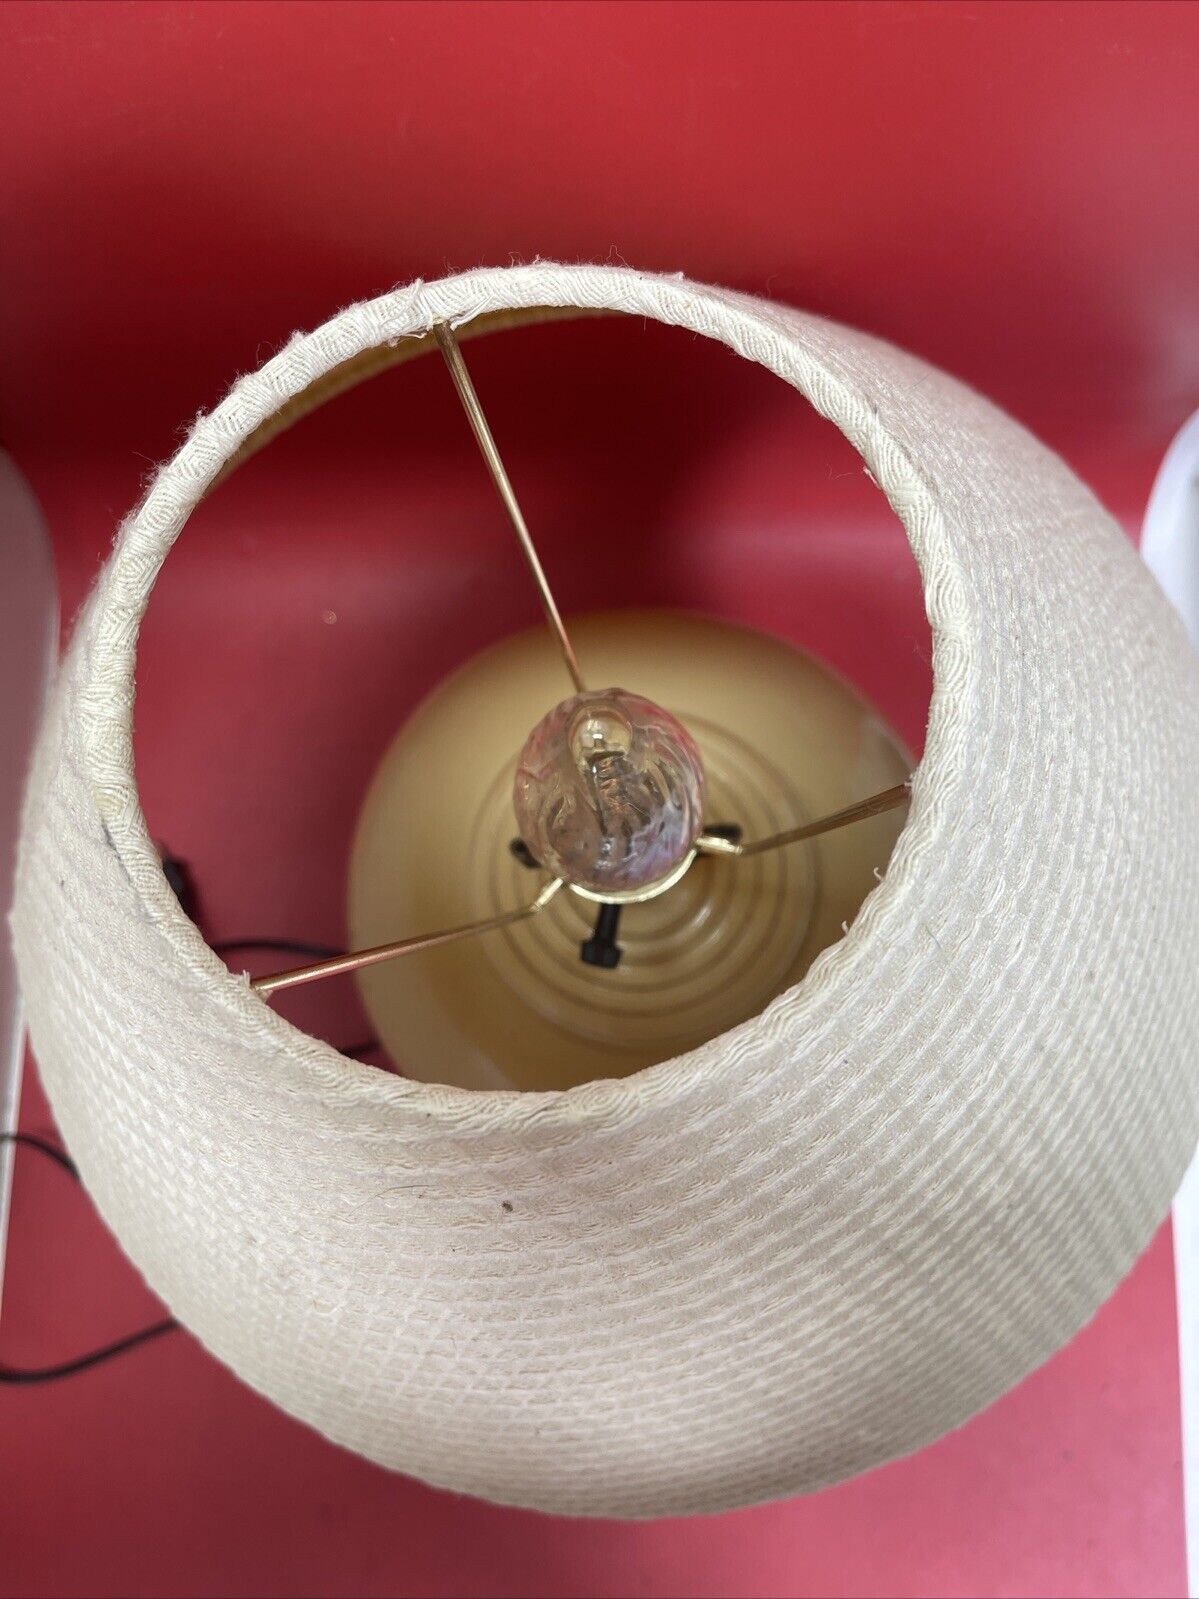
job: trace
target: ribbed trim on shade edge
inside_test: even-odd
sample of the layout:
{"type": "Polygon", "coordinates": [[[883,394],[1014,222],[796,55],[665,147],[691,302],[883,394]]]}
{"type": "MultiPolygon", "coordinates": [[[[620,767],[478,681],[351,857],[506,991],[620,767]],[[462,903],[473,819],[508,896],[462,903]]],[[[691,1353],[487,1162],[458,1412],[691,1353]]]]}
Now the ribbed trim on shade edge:
{"type": "Polygon", "coordinates": [[[1062,462],[984,400],[935,370],[868,336],[750,297],[623,268],[537,264],[415,284],[350,309],[285,348],[197,424],[128,522],[75,631],[45,728],[29,792],[14,929],[34,1046],[57,1119],[100,1211],[155,1291],[210,1349],[256,1388],[330,1437],[388,1466],[485,1498],[571,1513],[638,1517],[715,1510],[823,1486],[927,1442],[983,1406],[1063,1343],[1109,1294],[1161,1220],[1195,1144],[1199,962],[1199,675],[1180,626],[1119,530],[1062,462]],[[407,1082],[347,1059],[283,1022],[209,951],[168,890],[139,806],[130,739],[137,628],[161,562],[200,497],[244,439],[295,395],[358,352],[489,311],[533,305],[625,310],[717,339],[795,386],[850,439],[903,522],[920,567],[934,642],[934,696],[910,816],[885,876],[844,939],[758,1017],[688,1055],[625,1079],[543,1094],[476,1093],[407,1082]]]}

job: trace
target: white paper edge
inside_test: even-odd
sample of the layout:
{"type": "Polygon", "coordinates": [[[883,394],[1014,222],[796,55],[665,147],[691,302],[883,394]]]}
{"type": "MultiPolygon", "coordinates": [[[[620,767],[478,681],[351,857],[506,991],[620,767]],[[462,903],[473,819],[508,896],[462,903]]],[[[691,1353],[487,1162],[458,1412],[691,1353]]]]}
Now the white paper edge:
{"type": "MultiPolygon", "coordinates": [[[[1175,438],[1164,458],[1151,493],[1143,525],[1141,554],[1184,621],[1193,645],[1199,650],[1199,416],[1197,412],[1175,438]]],[[[1179,1348],[1184,1506],[1189,1595],[1194,1599],[1199,1595],[1199,1157],[1188,1170],[1173,1204],[1173,1237],[1179,1348]]]]}
{"type": "MultiPolygon", "coordinates": [[[[7,922],[14,887],[15,857],[25,774],[54,668],[58,633],[58,602],[52,557],[43,518],[30,488],[8,455],[0,450],[0,675],[0,872],[0,1030],[0,1131],[11,1132],[16,1128],[25,1037],[19,991],[7,922]]],[[[15,1150],[11,1143],[0,1144],[0,1293],[3,1286],[5,1248],[15,1150]]]]}

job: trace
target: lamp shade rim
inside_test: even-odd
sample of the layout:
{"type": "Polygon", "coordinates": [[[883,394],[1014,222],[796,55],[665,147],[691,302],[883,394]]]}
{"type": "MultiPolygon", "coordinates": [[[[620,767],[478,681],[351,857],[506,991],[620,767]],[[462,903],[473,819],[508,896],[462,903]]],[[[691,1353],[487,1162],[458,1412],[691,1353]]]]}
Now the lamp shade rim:
{"type": "MultiPolygon", "coordinates": [[[[241,379],[214,411],[200,417],[178,452],[156,475],[143,501],[122,528],[109,565],[79,629],[91,685],[87,741],[101,821],[151,923],[237,1023],[273,1040],[284,1057],[332,1091],[354,1090],[380,1104],[405,1105],[453,1122],[484,1115],[513,1125],[551,1117],[570,1125],[634,1113],[646,1097],[669,1096],[702,1074],[736,1073],[774,1010],[784,1003],[790,1025],[799,1025],[810,996],[831,993],[869,960],[878,917],[936,845],[937,822],[954,775],[943,757],[969,723],[971,614],[949,544],[941,534],[938,503],[906,449],[884,425],[876,406],[815,350],[798,348],[788,335],[787,312],[724,289],[616,266],[576,266],[537,262],[524,267],[478,269],[431,283],[418,282],[347,310],[310,334],[297,334],[255,373],[241,379]],[[269,433],[273,417],[363,354],[428,334],[438,319],[459,327],[500,313],[542,310],[638,314],[718,340],[793,386],[852,442],[908,532],[925,585],[933,645],[933,689],[924,757],[913,777],[911,806],[886,874],[838,943],[826,950],[801,981],[757,1015],[696,1049],[617,1079],[601,1078],[565,1088],[532,1090],[476,1089],[411,1081],[346,1056],[285,1020],[213,954],[169,887],[141,808],[132,751],[133,676],[140,623],[161,565],[194,509],[257,434],[269,433]],[[924,802],[930,784],[939,791],[936,807],[924,802]]],[[[837,325],[810,318],[836,345],[837,325]]]]}

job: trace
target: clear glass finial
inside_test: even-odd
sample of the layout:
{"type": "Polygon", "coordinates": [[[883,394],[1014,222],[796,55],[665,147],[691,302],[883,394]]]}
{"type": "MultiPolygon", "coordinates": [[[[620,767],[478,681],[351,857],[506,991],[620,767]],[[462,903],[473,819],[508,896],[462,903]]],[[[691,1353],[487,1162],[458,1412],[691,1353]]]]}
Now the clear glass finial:
{"type": "Polygon", "coordinates": [[[703,824],[704,776],[700,755],[689,733],[672,715],[643,697],[615,688],[580,694],[560,703],[533,729],[519,757],[513,800],[521,836],[539,863],[567,882],[594,894],[635,892],[666,877],[690,852],[703,824]]]}

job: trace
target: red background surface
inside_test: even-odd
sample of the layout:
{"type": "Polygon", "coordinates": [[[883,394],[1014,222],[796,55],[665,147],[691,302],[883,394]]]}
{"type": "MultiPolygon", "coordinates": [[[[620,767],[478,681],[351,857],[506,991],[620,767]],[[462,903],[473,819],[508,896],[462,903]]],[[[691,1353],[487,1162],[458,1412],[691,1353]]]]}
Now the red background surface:
{"type": "MultiPolygon", "coordinates": [[[[68,622],[151,464],[172,452],[181,425],[300,326],[409,277],[533,255],[625,260],[769,294],[871,328],[976,383],[1062,451],[1133,530],[1167,439],[1195,403],[1199,352],[1199,9],[1166,5],[8,5],[0,13],[0,430],[47,512],[68,622]]],[[[387,1474],[328,1445],[247,1391],[182,1333],[104,1369],[43,1389],[0,1391],[0,1592],[7,1594],[1175,1594],[1185,1589],[1172,1264],[1165,1231],[1112,1301],[1070,1347],[988,1412],[930,1450],[819,1496],[704,1521],[648,1526],[568,1523],[469,1503],[387,1474]]],[[[196,871],[209,936],[273,932],[338,940],[348,834],[372,766],[411,704],[457,660],[537,616],[441,371],[424,361],[381,379],[300,426],[212,497],[169,560],[144,629],[137,725],[139,772],[151,825],[196,871]]],[[[687,605],[760,624],[816,651],[855,678],[916,747],[928,698],[927,633],[907,545],[850,453],[792,394],[722,351],[659,328],[597,323],[524,332],[472,347],[472,367],[566,610],[627,602],[687,605]]],[[[154,1317],[156,1307],[77,1190],[28,1154],[18,1165],[0,1350],[13,1363],[54,1361],[154,1317]]],[[[289,1014],[340,1043],[366,1034],[350,988],[295,999],[289,1014]]],[[[51,1125],[31,1075],[23,1123],[51,1125]]]]}

